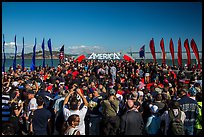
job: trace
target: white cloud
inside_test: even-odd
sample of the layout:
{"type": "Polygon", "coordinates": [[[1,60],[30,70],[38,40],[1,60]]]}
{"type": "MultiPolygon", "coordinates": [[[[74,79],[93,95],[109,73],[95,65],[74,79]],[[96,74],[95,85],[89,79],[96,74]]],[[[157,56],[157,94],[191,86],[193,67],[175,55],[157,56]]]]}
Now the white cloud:
{"type": "Polygon", "coordinates": [[[5,43],[5,48],[10,48],[14,49],[15,43],[16,42],[8,42],[10,43],[5,43]]]}
{"type": "Polygon", "coordinates": [[[79,46],[73,46],[65,47],[65,53],[76,54],[89,54],[94,52],[97,53],[105,52],[105,49],[103,47],[99,46],[89,46],[81,45],[79,46]]]}
{"type": "Polygon", "coordinates": [[[82,45],[81,44],[81,48],[86,48],[86,46],[82,45]]]}

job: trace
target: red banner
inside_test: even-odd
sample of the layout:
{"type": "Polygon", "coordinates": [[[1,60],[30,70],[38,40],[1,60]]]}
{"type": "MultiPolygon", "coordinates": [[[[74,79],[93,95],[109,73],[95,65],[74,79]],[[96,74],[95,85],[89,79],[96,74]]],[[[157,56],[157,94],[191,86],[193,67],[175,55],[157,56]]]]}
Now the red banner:
{"type": "Polygon", "coordinates": [[[74,62],[78,62],[79,63],[84,59],[86,58],[85,55],[81,54],[83,55],[78,56],[74,61],[74,62]]]}
{"type": "Polygon", "coordinates": [[[151,53],[153,57],[154,61],[155,64],[156,62],[156,58],[155,49],[153,37],[151,41],[150,39],[150,47],[151,53]]]}
{"type": "Polygon", "coordinates": [[[170,40],[170,46],[169,44],[170,50],[170,54],[171,52],[173,67],[175,65],[174,60],[174,47],[172,37],[170,40]]]}
{"type": "Polygon", "coordinates": [[[193,38],[191,41],[191,47],[195,55],[198,62],[198,69],[201,69],[200,62],[199,54],[196,43],[195,42],[193,38]]]}
{"type": "Polygon", "coordinates": [[[166,59],[165,53],[164,42],[163,37],[160,42],[160,46],[162,51],[162,63],[165,64],[166,64],[166,61],[165,57],[166,59]]]}
{"type": "Polygon", "coordinates": [[[132,57],[125,54],[123,57],[124,59],[125,60],[129,62],[134,62],[134,59],[132,57]]]}
{"type": "Polygon", "coordinates": [[[191,62],[191,58],[189,44],[188,39],[186,39],[184,43],[184,46],[186,50],[187,56],[187,65],[189,69],[191,62]]]}
{"type": "Polygon", "coordinates": [[[182,67],[182,52],[181,39],[179,37],[178,44],[178,66],[182,67]]]}

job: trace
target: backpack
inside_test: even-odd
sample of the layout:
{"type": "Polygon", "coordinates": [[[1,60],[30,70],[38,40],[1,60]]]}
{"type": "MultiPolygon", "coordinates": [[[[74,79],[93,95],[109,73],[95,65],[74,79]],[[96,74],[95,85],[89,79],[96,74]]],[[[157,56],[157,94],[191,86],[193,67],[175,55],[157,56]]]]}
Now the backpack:
{"type": "Polygon", "coordinates": [[[181,120],[181,112],[179,109],[178,114],[177,116],[174,116],[173,110],[170,110],[168,111],[170,119],[169,130],[169,134],[174,135],[184,135],[184,125],[181,120]]]}

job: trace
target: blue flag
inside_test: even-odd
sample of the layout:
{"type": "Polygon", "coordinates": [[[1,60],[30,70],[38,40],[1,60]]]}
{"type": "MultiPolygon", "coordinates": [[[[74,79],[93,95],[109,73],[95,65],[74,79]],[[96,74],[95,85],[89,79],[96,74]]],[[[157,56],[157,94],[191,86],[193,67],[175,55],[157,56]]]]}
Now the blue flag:
{"type": "Polygon", "coordinates": [[[51,40],[50,38],[48,41],[48,47],[50,52],[51,58],[51,63],[52,65],[51,66],[53,67],[53,62],[52,53],[51,40]]]}
{"type": "Polygon", "coordinates": [[[17,51],[16,38],[16,34],[15,36],[15,41],[14,39],[15,43],[15,51],[14,55],[15,53],[13,63],[13,69],[15,73],[16,71],[16,59],[17,51]]]}
{"type": "Polygon", "coordinates": [[[140,49],[139,54],[140,58],[141,58],[145,57],[145,45],[143,45],[140,49]]]}
{"type": "Polygon", "coordinates": [[[22,66],[21,64],[22,68],[22,72],[24,69],[24,36],[23,39],[23,45],[22,52],[21,57],[22,55],[22,66]]]}
{"type": "Polygon", "coordinates": [[[3,36],[3,51],[4,57],[2,69],[2,72],[5,72],[5,62],[6,60],[5,49],[4,50],[5,46],[4,48],[5,44],[4,35],[3,36]]]}
{"type": "Polygon", "coordinates": [[[45,56],[44,43],[44,39],[43,37],[42,48],[42,53],[43,59],[43,63],[42,67],[45,68],[45,56]]]}
{"type": "Polygon", "coordinates": [[[35,39],[35,44],[33,48],[33,50],[32,63],[30,69],[32,71],[36,70],[35,69],[35,57],[36,43],[36,37],[35,39]]]}

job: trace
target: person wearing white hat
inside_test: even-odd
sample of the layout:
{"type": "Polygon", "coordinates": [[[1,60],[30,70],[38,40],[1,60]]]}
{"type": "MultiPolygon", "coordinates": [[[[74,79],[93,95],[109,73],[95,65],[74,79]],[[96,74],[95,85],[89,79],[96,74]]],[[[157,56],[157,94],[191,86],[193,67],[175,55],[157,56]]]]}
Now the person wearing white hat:
{"type": "Polygon", "coordinates": [[[158,113],[158,106],[150,104],[149,106],[151,114],[150,118],[149,116],[145,127],[145,131],[146,130],[148,135],[159,135],[160,131],[160,127],[161,121],[160,115],[158,113]]]}
{"type": "Polygon", "coordinates": [[[141,105],[143,103],[143,99],[144,93],[142,91],[138,91],[138,101],[141,105]]]}

